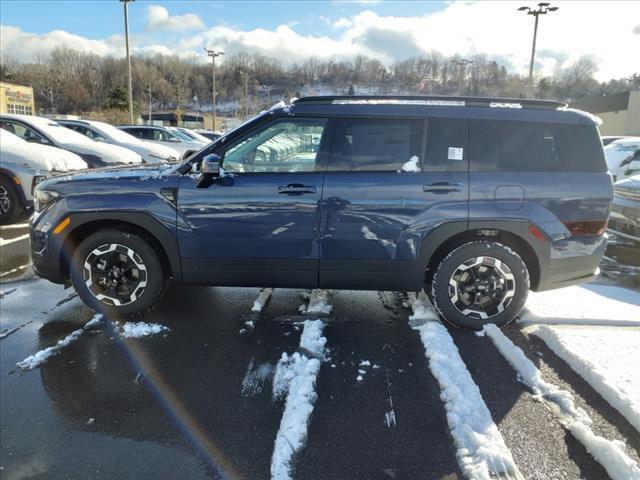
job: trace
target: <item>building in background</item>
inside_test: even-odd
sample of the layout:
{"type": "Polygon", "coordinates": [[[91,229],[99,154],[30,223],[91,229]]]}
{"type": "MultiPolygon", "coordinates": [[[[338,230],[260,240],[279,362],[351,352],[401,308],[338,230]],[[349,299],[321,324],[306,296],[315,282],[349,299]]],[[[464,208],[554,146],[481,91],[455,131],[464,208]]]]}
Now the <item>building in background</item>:
{"type": "Polygon", "coordinates": [[[604,122],[600,129],[602,135],[627,135],[640,136],[640,91],[632,90],[610,95],[589,97],[577,99],[571,103],[572,107],[587,111],[598,116],[604,122]]]}
{"type": "Polygon", "coordinates": [[[5,114],[16,114],[33,115],[35,112],[35,108],[33,88],[29,86],[18,85],[5,82],[0,82],[0,113],[5,114]]]}

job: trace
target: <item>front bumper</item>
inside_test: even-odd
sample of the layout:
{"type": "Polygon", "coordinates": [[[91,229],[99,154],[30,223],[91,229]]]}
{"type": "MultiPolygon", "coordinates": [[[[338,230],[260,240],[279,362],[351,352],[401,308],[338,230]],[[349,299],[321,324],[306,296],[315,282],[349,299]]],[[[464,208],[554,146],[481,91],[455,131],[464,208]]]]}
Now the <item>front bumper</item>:
{"type": "MultiPolygon", "coordinates": [[[[62,270],[62,265],[68,264],[68,262],[63,262],[63,249],[65,244],[66,234],[54,234],[53,231],[58,224],[67,217],[63,214],[61,214],[57,211],[55,203],[51,208],[33,215],[30,220],[29,229],[32,262],[34,270],[37,275],[55,283],[64,284],[69,284],[68,272],[62,270]]],[[[72,229],[68,227],[68,232],[72,229]]]]}

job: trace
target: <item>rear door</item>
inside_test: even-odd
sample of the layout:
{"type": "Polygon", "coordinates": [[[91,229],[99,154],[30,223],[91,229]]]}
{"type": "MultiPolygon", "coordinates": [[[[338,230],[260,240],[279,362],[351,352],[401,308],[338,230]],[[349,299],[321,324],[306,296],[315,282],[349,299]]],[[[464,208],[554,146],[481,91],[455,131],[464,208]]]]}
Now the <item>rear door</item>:
{"type": "Polygon", "coordinates": [[[178,234],[185,282],[225,285],[256,286],[316,287],[318,283],[318,230],[320,218],[319,208],[328,154],[329,121],[325,118],[297,118],[288,116],[274,119],[241,137],[225,143],[224,150],[216,152],[223,157],[223,168],[227,174],[206,188],[197,188],[197,175],[183,177],[180,182],[178,196],[179,221],[178,234]]]}
{"type": "Polygon", "coordinates": [[[467,221],[468,205],[467,121],[463,119],[439,118],[346,118],[339,121],[324,186],[322,205],[320,287],[398,290],[420,288],[424,274],[418,262],[423,238],[436,227],[446,221],[467,221]]]}

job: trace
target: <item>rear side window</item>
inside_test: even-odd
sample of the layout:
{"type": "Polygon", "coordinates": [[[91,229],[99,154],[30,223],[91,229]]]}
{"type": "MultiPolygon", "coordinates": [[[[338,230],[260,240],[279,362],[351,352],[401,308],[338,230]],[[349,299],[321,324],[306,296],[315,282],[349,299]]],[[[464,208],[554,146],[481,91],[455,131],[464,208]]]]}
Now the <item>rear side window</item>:
{"type": "Polygon", "coordinates": [[[472,171],[516,171],[539,172],[606,172],[606,165],[597,129],[591,125],[557,124],[526,122],[496,121],[470,120],[470,158],[472,171]]]}
{"type": "Polygon", "coordinates": [[[410,162],[418,166],[422,164],[422,144],[424,121],[407,119],[344,119],[339,129],[329,168],[332,171],[400,171],[404,165],[410,162]],[[417,157],[417,162],[412,158],[417,157]]]}
{"type": "Polygon", "coordinates": [[[431,172],[454,172],[467,171],[468,153],[467,144],[468,132],[466,119],[452,118],[429,118],[427,127],[426,159],[423,165],[423,170],[431,172]]]}

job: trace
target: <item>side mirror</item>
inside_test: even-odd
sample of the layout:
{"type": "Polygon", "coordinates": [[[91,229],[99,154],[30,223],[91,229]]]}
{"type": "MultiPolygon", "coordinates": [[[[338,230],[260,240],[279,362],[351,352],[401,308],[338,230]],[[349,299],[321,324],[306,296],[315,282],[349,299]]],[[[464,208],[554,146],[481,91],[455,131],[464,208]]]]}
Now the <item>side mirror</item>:
{"type": "Polygon", "coordinates": [[[220,177],[221,163],[220,155],[215,154],[208,154],[202,159],[200,171],[201,173],[197,186],[199,188],[206,188],[210,186],[214,179],[220,177]]]}

